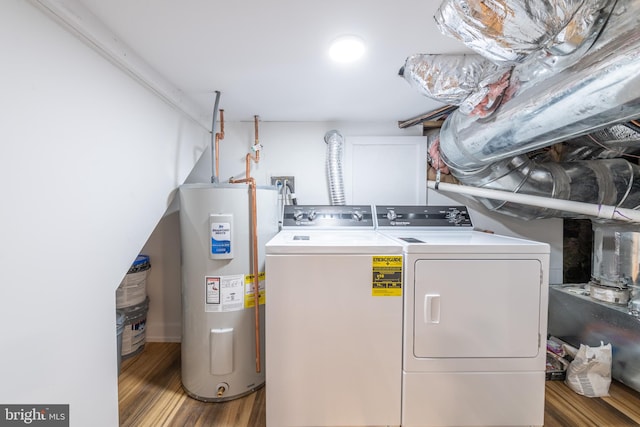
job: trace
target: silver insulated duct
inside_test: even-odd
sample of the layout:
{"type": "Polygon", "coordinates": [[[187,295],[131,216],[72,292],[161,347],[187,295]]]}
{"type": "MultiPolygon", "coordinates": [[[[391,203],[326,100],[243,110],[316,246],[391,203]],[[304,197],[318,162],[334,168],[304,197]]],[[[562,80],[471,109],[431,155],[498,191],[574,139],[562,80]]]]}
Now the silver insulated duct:
{"type": "Polygon", "coordinates": [[[511,68],[497,65],[479,55],[439,55],[418,54],[408,57],[400,73],[409,83],[413,87],[425,96],[447,104],[457,105],[463,114],[474,114],[481,108],[491,108],[494,104],[483,107],[478,107],[489,94],[495,83],[502,80],[506,86],[509,77],[511,68]]]}
{"type": "MultiPolygon", "coordinates": [[[[454,170],[469,170],[478,169],[498,160],[529,152],[618,123],[623,123],[640,115],[640,30],[640,2],[629,0],[619,2],[597,41],[578,62],[549,76],[544,75],[538,80],[512,81],[511,86],[516,88],[513,97],[505,102],[487,119],[481,119],[455,112],[444,122],[440,135],[441,152],[444,162],[454,170]]],[[[528,63],[515,70],[528,71],[534,65],[543,66],[537,63],[528,63]]]]}
{"type": "Polygon", "coordinates": [[[460,40],[479,54],[496,63],[513,64],[522,63],[528,58],[543,51],[552,55],[565,55],[571,53],[593,41],[602,26],[614,0],[444,0],[438,10],[435,19],[442,33],[460,40]]]}
{"type": "MultiPolygon", "coordinates": [[[[444,0],[435,18],[443,32],[456,37],[499,67],[511,67],[507,88],[501,78],[478,85],[476,91],[485,94],[483,102],[492,106],[491,110],[471,110],[460,108],[445,120],[439,134],[439,156],[459,181],[467,185],[583,202],[634,208],[640,207],[638,167],[615,157],[639,150],[639,134],[620,125],[640,116],[640,1],[629,0],[584,2],[580,1],[444,0]],[[566,158],[553,158],[548,152],[562,142],[566,158]]],[[[491,200],[482,200],[491,209],[523,218],[538,218],[573,215],[568,213],[520,206],[491,200]]],[[[411,56],[405,65],[404,77],[414,86],[418,68],[409,68],[411,56]]],[[[458,73],[467,74],[467,69],[459,68],[458,73]]]]}

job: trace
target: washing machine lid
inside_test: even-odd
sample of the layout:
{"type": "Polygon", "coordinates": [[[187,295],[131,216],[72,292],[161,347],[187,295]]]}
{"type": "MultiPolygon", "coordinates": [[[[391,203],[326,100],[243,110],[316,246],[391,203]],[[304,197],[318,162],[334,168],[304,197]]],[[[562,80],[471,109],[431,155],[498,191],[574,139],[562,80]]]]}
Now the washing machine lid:
{"type": "Polygon", "coordinates": [[[373,230],[365,231],[347,229],[343,230],[323,230],[304,228],[298,229],[286,229],[281,231],[266,244],[266,254],[402,254],[402,245],[398,242],[373,230]]]}

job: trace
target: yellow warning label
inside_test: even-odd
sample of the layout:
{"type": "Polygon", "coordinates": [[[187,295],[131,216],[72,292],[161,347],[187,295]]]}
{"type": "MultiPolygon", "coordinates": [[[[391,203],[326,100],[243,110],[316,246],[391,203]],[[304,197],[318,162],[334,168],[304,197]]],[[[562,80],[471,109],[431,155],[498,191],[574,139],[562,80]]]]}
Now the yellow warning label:
{"type": "Polygon", "coordinates": [[[372,296],[402,296],[402,269],[403,259],[401,255],[385,256],[379,255],[372,257],[372,296]]]}
{"type": "MultiPolygon", "coordinates": [[[[244,307],[246,308],[255,307],[254,279],[254,274],[245,275],[245,286],[244,307]]],[[[259,282],[259,304],[264,306],[265,302],[265,272],[259,272],[258,278],[259,282]]]]}

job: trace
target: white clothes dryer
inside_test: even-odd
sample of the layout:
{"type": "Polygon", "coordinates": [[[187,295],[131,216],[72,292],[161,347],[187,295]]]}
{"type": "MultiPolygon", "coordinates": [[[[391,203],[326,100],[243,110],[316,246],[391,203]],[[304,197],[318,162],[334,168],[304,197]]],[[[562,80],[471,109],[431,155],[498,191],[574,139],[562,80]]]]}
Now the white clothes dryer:
{"type": "Polygon", "coordinates": [[[303,206],[289,205],[285,207],[283,230],[266,244],[266,422],[268,427],[341,426],[399,426],[401,413],[402,347],[402,246],[397,242],[376,232],[374,228],[375,217],[371,206],[303,206]]]}
{"type": "Polygon", "coordinates": [[[539,426],[543,424],[544,408],[549,254],[549,244],[474,231],[467,209],[463,206],[376,206],[378,231],[402,244],[404,259],[404,299],[402,412],[401,423],[406,427],[451,426],[539,426]]]}

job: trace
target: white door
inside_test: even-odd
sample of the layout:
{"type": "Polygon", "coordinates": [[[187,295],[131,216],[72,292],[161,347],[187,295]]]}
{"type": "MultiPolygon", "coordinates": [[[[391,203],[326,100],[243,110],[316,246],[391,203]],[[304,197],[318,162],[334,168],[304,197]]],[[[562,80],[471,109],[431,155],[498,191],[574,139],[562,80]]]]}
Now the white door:
{"type": "Polygon", "coordinates": [[[415,264],[414,334],[413,341],[414,356],[418,358],[477,358],[536,357],[539,351],[541,280],[541,265],[538,260],[490,259],[441,259],[435,260],[418,260],[415,264]]]}

